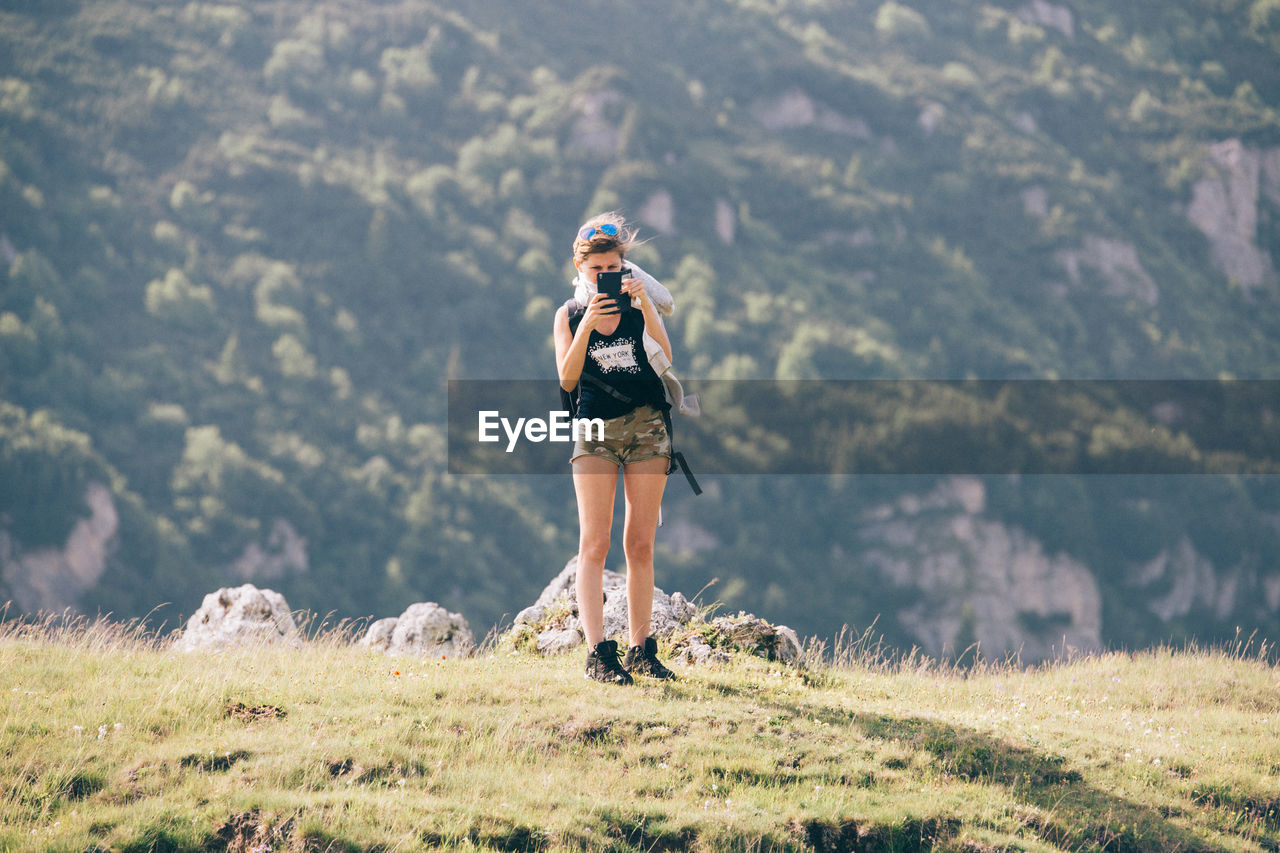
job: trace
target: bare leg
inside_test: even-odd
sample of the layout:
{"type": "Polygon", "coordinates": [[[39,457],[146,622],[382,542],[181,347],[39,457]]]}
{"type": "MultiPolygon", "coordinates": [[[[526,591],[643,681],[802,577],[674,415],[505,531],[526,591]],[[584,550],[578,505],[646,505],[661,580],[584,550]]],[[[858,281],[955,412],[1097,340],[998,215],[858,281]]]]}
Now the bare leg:
{"type": "Polygon", "coordinates": [[[668,459],[656,458],[626,465],[623,474],[626,509],[624,529],[624,547],[627,563],[627,586],[630,646],[641,646],[650,634],[654,584],[654,543],[660,506],[667,478],[668,459]]]}
{"type": "Polygon", "coordinates": [[[576,588],[579,614],[587,644],[594,646],[603,640],[603,608],[602,575],[609,548],[618,466],[603,458],[581,457],[573,461],[573,477],[579,512],[580,538],[576,579],[576,588]]]}

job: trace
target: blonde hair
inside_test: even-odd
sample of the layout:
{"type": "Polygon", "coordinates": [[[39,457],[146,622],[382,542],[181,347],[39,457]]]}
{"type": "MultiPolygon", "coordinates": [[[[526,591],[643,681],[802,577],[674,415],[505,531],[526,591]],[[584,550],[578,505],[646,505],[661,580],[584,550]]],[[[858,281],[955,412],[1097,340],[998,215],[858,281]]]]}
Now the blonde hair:
{"type": "Polygon", "coordinates": [[[617,251],[623,256],[635,245],[636,231],[627,225],[625,219],[617,212],[611,211],[589,218],[580,228],[578,234],[588,228],[593,228],[593,233],[585,239],[577,235],[573,244],[573,255],[575,262],[582,262],[588,255],[617,251]],[[617,230],[617,235],[608,235],[599,230],[602,225],[613,225],[617,230]]]}

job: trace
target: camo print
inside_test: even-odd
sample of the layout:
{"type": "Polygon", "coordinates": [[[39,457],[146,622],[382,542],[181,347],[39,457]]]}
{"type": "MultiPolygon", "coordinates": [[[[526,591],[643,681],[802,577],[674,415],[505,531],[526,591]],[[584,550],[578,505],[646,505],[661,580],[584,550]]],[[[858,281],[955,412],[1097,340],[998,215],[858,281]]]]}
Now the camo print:
{"type": "Polygon", "coordinates": [[[581,436],[575,443],[571,461],[584,456],[596,456],[607,459],[619,466],[659,457],[670,459],[671,447],[662,412],[650,405],[643,405],[621,416],[604,420],[604,440],[594,441],[595,431],[591,432],[593,439],[589,441],[581,436]]]}

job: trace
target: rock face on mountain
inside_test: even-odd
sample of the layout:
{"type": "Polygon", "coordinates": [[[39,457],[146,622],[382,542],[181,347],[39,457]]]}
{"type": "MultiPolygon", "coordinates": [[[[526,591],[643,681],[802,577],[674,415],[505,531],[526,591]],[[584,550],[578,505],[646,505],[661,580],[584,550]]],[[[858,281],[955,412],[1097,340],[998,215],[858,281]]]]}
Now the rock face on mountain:
{"type": "Polygon", "coordinates": [[[1147,610],[1163,622],[1178,620],[1197,612],[1207,613],[1219,620],[1237,619],[1243,622],[1265,618],[1280,610],[1280,576],[1253,555],[1244,555],[1241,561],[1231,566],[1217,566],[1197,550],[1190,537],[1184,536],[1178,542],[1156,554],[1151,560],[1132,567],[1127,576],[1129,586],[1140,591],[1147,610]]]}
{"type": "Polygon", "coordinates": [[[1264,198],[1280,211],[1280,147],[1262,151],[1249,147],[1233,137],[1212,146],[1204,165],[1204,174],[1194,185],[1186,216],[1210,241],[1212,259],[1216,267],[1238,285],[1247,290],[1263,286],[1275,286],[1277,282],[1274,260],[1266,249],[1258,245],[1258,228],[1261,214],[1260,201],[1264,198]]]}
{"type": "MultiPolygon", "coordinates": [[[[671,657],[692,664],[720,663],[729,660],[729,651],[742,651],[772,660],[795,663],[801,658],[801,646],[797,633],[785,626],[776,626],[750,614],[720,617],[704,624],[696,607],[679,591],[669,595],[655,586],[651,626],[652,637],[671,641],[671,657]]],[[[576,588],[577,559],[575,555],[544,589],[534,604],[519,613],[508,636],[544,654],[554,654],[572,649],[584,643],[578,612],[576,588]]],[[[604,634],[606,638],[626,637],[628,626],[626,576],[606,569],[603,574],[604,606],[604,634]]]]}
{"type": "Polygon", "coordinates": [[[1055,29],[1069,39],[1074,37],[1075,27],[1074,15],[1069,8],[1042,0],[1032,0],[1015,11],[1015,16],[1026,23],[1035,25],[1048,29],[1055,29]]]}
{"type": "Polygon", "coordinates": [[[248,581],[273,581],[295,574],[305,574],[308,570],[309,564],[306,539],[300,535],[293,525],[283,519],[275,519],[272,523],[264,543],[250,542],[230,567],[231,572],[238,578],[248,581]]]}
{"type": "Polygon", "coordinates": [[[206,595],[199,610],[190,617],[176,647],[181,651],[216,650],[251,644],[282,644],[301,647],[302,639],[287,602],[279,592],[246,584],[235,588],[227,587],[206,595]]]}
{"type": "Polygon", "coordinates": [[[108,556],[115,544],[119,518],[110,490],[100,483],[90,483],[83,497],[91,515],[76,522],[62,547],[23,552],[8,533],[0,528],[0,574],[20,609],[32,613],[39,611],[52,612],[75,606],[82,594],[96,585],[105,570],[108,556]]]}
{"type": "Polygon", "coordinates": [[[467,657],[474,654],[476,646],[473,634],[462,614],[450,612],[432,601],[412,604],[399,617],[385,618],[374,622],[360,641],[361,646],[390,654],[424,657],[467,657]]]}
{"type": "Polygon", "coordinates": [[[869,548],[860,557],[892,586],[916,591],[915,601],[893,615],[931,655],[960,654],[975,641],[986,656],[1018,653],[1027,662],[1045,659],[1066,647],[1084,652],[1101,649],[1102,609],[1099,588],[1087,567],[1065,555],[1045,553],[1040,541],[1022,531],[985,517],[986,491],[982,480],[956,476],[942,482],[934,491],[919,496],[911,495],[867,511],[859,529],[869,548]]]}
{"type": "Polygon", "coordinates": [[[1159,298],[1159,290],[1154,280],[1141,263],[1135,245],[1095,235],[1086,235],[1081,250],[1061,250],[1056,257],[1066,271],[1073,286],[1081,286],[1084,278],[1082,269],[1088,268],[1104,281],[1104,291],[1108,296],[1125,299],[1133,299],[1150,306],[1156,305],[1159,298]]]}

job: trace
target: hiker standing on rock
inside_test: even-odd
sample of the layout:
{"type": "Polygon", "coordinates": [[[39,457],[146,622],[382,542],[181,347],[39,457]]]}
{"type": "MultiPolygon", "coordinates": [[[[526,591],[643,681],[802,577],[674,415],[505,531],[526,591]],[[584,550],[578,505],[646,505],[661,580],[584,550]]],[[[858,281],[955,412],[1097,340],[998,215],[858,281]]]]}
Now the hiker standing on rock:
{"type": "Polygon", "coordinates": [[[670,680],[676,676],[658,660],[651,625],[654,585],[654,540],[672,452],[667,423],[668,408],[662,382],[647,359],[644,338],[648,334],[670,361],[671,345],[654,299],[670,312],[670,295],[656,281],[624,264],[625,253],[634,245],[635,232],[614,212],[590,218],[580,229],[573,244],[577,296],[560,307],[554,318],[554,338],[560,387],[576,402],[576,418],[604,420],[604,436],[586,435],[576,440],[570,461],[577,500],[580,529],[576,587],[579,615],[589,648],[585,676],[606,683],[630,684],[634,673],[670,680]],[[621,662],[616,642],[604,639],[602,575],[609,549],[616,484],[621,469],[625,499],[624,552],[626,557],[629,648],[621,662]],[[622,281],[617,299],[603,292],[615,285],[620,272],[622,281]]]}

